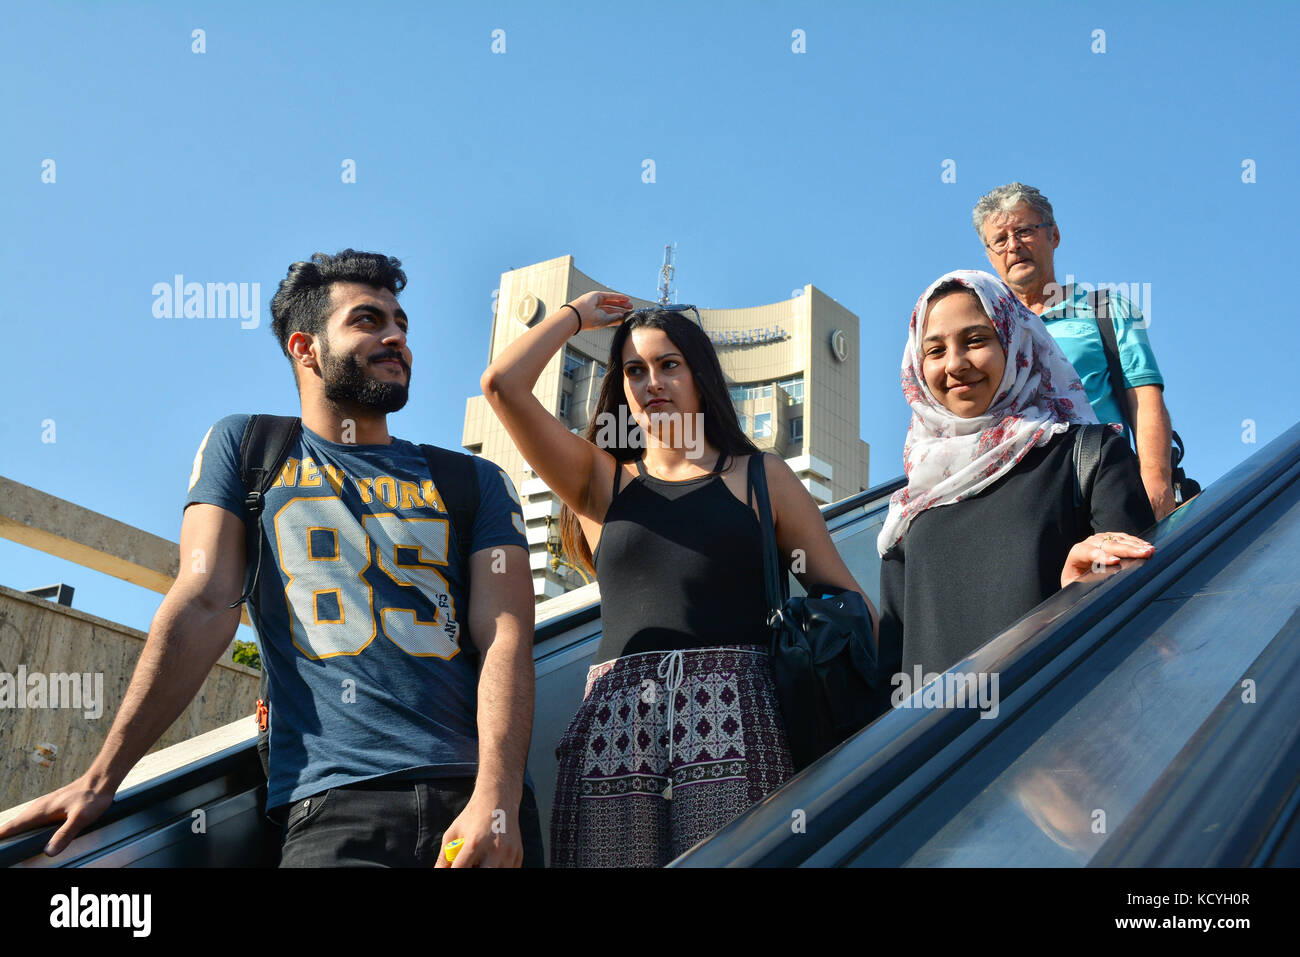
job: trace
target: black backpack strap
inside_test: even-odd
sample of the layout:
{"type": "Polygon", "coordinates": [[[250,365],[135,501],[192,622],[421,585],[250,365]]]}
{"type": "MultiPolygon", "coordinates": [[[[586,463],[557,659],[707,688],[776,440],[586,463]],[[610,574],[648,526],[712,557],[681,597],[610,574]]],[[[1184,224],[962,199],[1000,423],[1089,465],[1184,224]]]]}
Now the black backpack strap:
{"type": "Polygon", "coordinates": [[[1077,509],[1090,503],[1094,481],[1099,466],[1106,425],[1079,425],[1075,434],[1072,457],[1074,469],[1074,504],[1077,509]]]}
{"type": "Polygon", "coordinates": [[[472,534],[480,498],[478,475],[473,456],[429,445],[421,445],[431,476],[447,510],[453,527],[456,531],[460,558],[468,576],[470,550],[472,543],[472,534]]]}
{"type": "Polygon", "coordinates": [[[1102,341],[1108,369],[1109,381],[1130,440],[1136,442],[1135,430],[1129,414],[1127,394],[1114,326],[1109,314],[1109,292],[1105,289],[1098,289],[1088,295],[1088,301],[1094,312],[1094,316],[1102,341]]]}
{"type": "MultiPolygon", "coordinates": [[[[1106,355],[1110,385],[1116,396],[1130,442],[1135,449],[1137,441],[1135,425],[1131,421],[1123,375],[1113,323],[1109,320],[1109,301],[1108,290],[1099,289],[1089,295],[1089,301],[1093,308],[1106,355]]],[[[1174,486],[1176,498],[1185,501],[1201,490],[1199,484],[1186,478],[1185,472],[1179,467],[1186,449],[1181,438],[1171,427],[1171,481],[1174,486]]]]}
{"type": "MultiPolygon", "coordinates": [[[[260,639],[265,640],[257,608],[257,585],[262,561],[264,536],[259,523],[266,492],[274,484],[293,444],[301,433],[301,419],[296,417],[253,414],[246,425],[240,447],[240,473],[245,492],[245,521],[247,540],[246,550],[251,551],[256,540],[256,557],[249,565],[243,595],[229,607],[247,603],[252,621],[260,639]]],[[[262,663],[256,714],[258,730],[257,751],[264,773],[269,779],[269,683],[266,661],[262,663]]]]}
{"type": "MultiPolygon", "coordinates": [[[[419,446],[424,454],[431,476],[447,510],[452,526],[455,530],[459,557],[465,579],[467,596],[470,588],[470,553],[473,530],[480,499],[477,469],[472,455],[423,444],[419,446]]],[[[462,639],[468,638],[468,614],[461,623],[462,639]]],[[[471,641],[463,640],[459,643],[462,649],[473,653],[475,649],[471,641]]]]}
{"type": "Polygon", "coordinates": [[[257,545],[256,561],[247,579],[244,592],[231,608],[247,601],[255,601],[257,578],[260,572],[263,536],[259,526],[260,515],[264,505],[265,492],[273,485],[288,455],[288,451],[300,434],[301,420],[297,417],[262,415],[255,414],[250,417],[241,440],[240,455],[241,478],[245,491],[245,522],[248,534],[255,538],[257,545]]]}

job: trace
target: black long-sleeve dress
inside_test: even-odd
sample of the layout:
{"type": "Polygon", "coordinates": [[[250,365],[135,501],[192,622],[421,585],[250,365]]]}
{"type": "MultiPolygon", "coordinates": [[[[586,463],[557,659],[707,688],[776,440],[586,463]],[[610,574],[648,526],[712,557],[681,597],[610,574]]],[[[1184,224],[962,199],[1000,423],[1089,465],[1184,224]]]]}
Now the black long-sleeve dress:
{"type": "Polygon", "coordinates": [[[882,557],[880,644],[883,667],[910,674],[918,663],[925,673],[945,671],[1060,589],[1060,573],[1071,547],[1094,533],[1111,531],[1140,535],[1156,521],[1140,478],[1137,460],[1124,438],[1107,429],[1090,501],[1074,507],[1073,427],[1044,446],[1032,449],[1013,470],[979,494],[958,503],[924,510],[911,524],[902,540],[882,557]]]}

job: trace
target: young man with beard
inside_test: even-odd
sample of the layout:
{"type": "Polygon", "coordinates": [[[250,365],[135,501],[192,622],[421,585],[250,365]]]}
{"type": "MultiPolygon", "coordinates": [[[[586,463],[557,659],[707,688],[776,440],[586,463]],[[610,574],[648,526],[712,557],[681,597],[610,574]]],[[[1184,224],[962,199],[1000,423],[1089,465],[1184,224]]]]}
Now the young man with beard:
{"type": "MultiPolygon", "coordinates": [[[[295,371],[302,408],[301,426],[259,516],[263,555],[250,607],[258,628],[271,699],[268,810],[286,811],[281,866],[448,866],[445,845],[463,840],[453,866],[542,864],[537,808],[523,777],[533,710],[533,593],[518,496],[500,468],[475,458],[480,499],[464,550],[421,447],[389,435],[385,416],[407,402],[412,356],[407,344],[408,318],[396,300],[407,280],[397,258],[348,250],[292,264],[272,303],[273,331],[295,371]]],[[[181,530],[179,576],[158,610],[139,664],[106,742],[85,776],[33,804],[27,813],[0,830],[0,836],[64,820],[46,850],[55,855],[107,808],[126,773],[185,708],[235,632],[249,564],[240,447],[250,416],[232,414],[211,427],[195,458],[181,530]]]]}

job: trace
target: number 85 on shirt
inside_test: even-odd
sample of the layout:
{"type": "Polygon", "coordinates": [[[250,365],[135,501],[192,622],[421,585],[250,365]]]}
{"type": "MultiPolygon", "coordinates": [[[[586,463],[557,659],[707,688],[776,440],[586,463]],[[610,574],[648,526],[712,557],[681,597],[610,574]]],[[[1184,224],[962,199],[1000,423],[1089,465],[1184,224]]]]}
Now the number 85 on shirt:
{"type": "Polygon", "coordinates": [[[403,651],[414,656],[449,658],[459,650],[459,627],[447,581],[433,565],[448,565],[449,522],[439,518],[403,518],[391,513],[364,515],[362,528],[356,525],[355,516],[338,497],[304,497],[291,500],[275,515],[274,526],[280,565],[289,580],[285,588],[293,643],[304,654],[313,659],[360,653],[375,638],[378,628],[403,651]],[[375,589],[364,577],[372,563],[371,543],[381,571],[403,590],[416,589],[432,608],[432,619],[421,618],[422,611],[390,602],[403,600],[397,591],[386,588],[376,615],[375,589]],[[399,558],[398,548],[407,550],[406,562],[399,558]]]}

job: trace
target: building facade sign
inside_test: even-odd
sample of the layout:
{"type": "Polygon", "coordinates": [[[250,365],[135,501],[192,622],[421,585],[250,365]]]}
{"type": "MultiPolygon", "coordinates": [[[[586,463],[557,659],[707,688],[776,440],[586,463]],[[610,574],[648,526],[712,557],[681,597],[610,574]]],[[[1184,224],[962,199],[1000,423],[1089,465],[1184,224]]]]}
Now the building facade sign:
{"type": "Polygon", "coordinates": [[[790,338],[790,333],[779,326],[774,327],[744,330],[711,330],[707,333],[712,342],[718,345],[742,345],[778,341],[790,338]]]}
{"type": "MultiPolygon", "coordinates": [[[[859,435],[859,369],[853,353],[859,350],[859,318],[810,284],[788,302],[749,307],[688,311],[711,341],[741,430],[761,451],[782,458],[818,504],[829,504],[868,487],[869,448],[859,435]]],[[[521,494],[535,598],[554,598],[591,580],[587,569],[556,542],[555,523],[563,507],[557,495],[532,471],[481,393],[468,399],[461,444],[503,468],[521,494]]],[[[532,391],[538,402],[567,429],[581,435],[590,428],[597,444],[625,441],[631,446],[638,432],[628,424],[597,421],[600,394],[608,377],[605,366],[615,327],[609,326],[569,337],[560,353],[545,364],[532,391]]],[[[502,273],[487,362],[493,362],[555,306],[592,291],[612,289],[579,271],[569,255],[502,273]]],[[[697,446],[701,432],[692,420],[689,437],[683,420],[683,444],[697,446]]],[[[632,297],[636,307],[652,309],[656,303],[632,297]]],[[[572,316],[563,328],[566,337],[575,332],[572,316]]]]}

